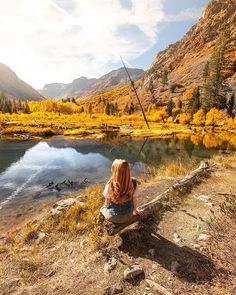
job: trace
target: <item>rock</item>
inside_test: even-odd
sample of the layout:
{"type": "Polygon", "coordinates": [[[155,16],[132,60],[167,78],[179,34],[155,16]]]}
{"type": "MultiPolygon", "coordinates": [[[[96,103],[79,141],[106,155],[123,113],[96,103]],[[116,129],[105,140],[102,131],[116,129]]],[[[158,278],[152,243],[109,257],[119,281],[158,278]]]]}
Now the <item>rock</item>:
{"type": "Polygon", "coordinates": [[[81,202],[86,202],[87,198],[86,194],[84,197],[84,195],[80,195],[76,197],[76,201],[77,200],[81,202]]]}
{"type": "Polygon", "coordinates": [[[206,241],[210,238],[209,237],[207,234],[200,234],[198,238],[196,239],[199,241],[206,241]]]}
{"type": "Polygon", "coordinates": [[[121,284],[119,283],[112,286],[108,286],[110,287],[105,288],[104,293],[104,295],[113,295],[123,293],[123,288],[121,284]]]}
{"type": "Polygon", "coordinates": [[[144,273],[144,271],[140,265],[133,265],[129,267],[130,268],[125,269],[124,274],[124,279],[127,280],[131,279],[139,275],[144,273]]]}
{"type": "Polygon", "coordinates": [[[117,264],[117,260],[113,257],[104,265],[104,272],[109,272],[109,273],[115,268],[117,264]]]}
{"type": "Polygon", "coordinates": [[[155,255],[155,249],[149,249],[148,252],[153,258],[155,255]]]}
{"type": "Polygon", "coordinates": [[[182,240],[180,236],[176,233],[173,234],[174,240],[174,242],[177,243],[181,242],[182,240]]]}
{"type": "Polygon", "coordinates": [[[200,249],[200,245],[198,244],[194,244],[193,247],[195,249],[200,249]]]}
{"type": "Polygon", "coordinates": [[[195,195],[195,198],[204,202],[207,202],[211,200],[211,198],[209,196],[205,195],[195,195]]]}
{"type": "Polygon", "coordinates": [[[180,266],[180,264],[176,261],[172,261],[171,264],[171,272],[175,274],[178,274],[178,269],[180,266]]]}
{"type": "Polygon", "coordinates": [[[37,243],[40,243],[46,236],[47,235],[43,232],[38,232],[37,235],[37,243]]]}
{"type": "Polygon", "coordinates": [[[50,212],[51,215],[55,215],[58,214],[64,210],[70,207],[76,203],[76,199],[74,198],[67,198],[69,199],[62,200],[54,204],[54,205],[50,212]]]}

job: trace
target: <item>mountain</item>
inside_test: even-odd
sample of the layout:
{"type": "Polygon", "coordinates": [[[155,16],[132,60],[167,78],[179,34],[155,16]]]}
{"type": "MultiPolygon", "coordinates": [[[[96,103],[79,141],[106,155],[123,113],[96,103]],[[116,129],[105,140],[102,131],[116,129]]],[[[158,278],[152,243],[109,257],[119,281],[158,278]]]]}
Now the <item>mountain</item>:
{"type": "Polygon", "coordinates": [[[150,100],[152,95],[148,89],[151,85],[155,97],[160,101],[164,101],[171,97],[181,99],[183,94],[187,88],[196,85],[202,85],[204,81],[203,78],[203,72],[206,62],[210,60],[211,56],[214,51],[216,42],[221,32],[229,31],[230,36],[227,43],[226,54],[228,64],[231,64],[231,69],[228,74],[227,81],[231,88],[235,89],[236,85],[235,64],[236,32],[235,28],[236,20],[236,2],[233,0],[211,0],[205,8],[200,19],[187,33],[182,39],[174,44],[169,45],[166,49],[158,53],[154,59],[149,70],[146,73],[142,84],[139,88],[140,93],[149,93],[149,98],[145,95],[146,99],[150,100]],[[164,71],[166,71],[167,77],[167,84],[163,88],[162,81],[164,71]]]}
{"type": "MultiPolygon", "coordinates": [[[[55,98],[72,97],[72,96],[76,98],[93,96],[94,95],[119,87],[128,83],[129,82],[125,68],[121,68],[104,75],[97,79],[90,79],[85,77],[81,77],[68,84],[58,83],[46,84],[43,89],[38,91],[43,95],[48,98],[55,98]]],[[[141,69],[137,69],[129,68],[128,70],[132,79],[136,80],[141,77],[145,72],[141,69]]]]}
{"type": "Polygon", "coordinates": [[[0,92],[4,92],[7,96],[14,98],[26,99],[35,100],[41,99],[43,98],[41,94],[39,94],[36,90],[26,83],[19,78],[18,77],[14,71],[13,71],[7,66],[1,63],[0,64],[0,92]]]}

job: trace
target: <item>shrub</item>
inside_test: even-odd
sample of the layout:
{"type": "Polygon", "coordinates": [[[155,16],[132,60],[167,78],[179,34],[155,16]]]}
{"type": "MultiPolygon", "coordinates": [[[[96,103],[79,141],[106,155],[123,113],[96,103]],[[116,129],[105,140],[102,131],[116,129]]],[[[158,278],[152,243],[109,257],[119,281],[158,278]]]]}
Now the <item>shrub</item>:
{"type": "Polygon", "coordinates": [[[193,119],[192,123],[196,125],[204,125],[205,123],[206,117],[205,113],[201,108],[198,112],[193,115],[193,119]]]}
{"type": "Polygon", "coordinates": [[[191,122],[192,118],[191,114],[187,113],[181,113],[179,117],[179,120],[180,124],[187,124],[191,122]]]}
{"type": "Polygon", "coordinates": [[[224,111],[213,108],[206,114],[206,125],[223,125],[228,118],[228,117],[224,111]]]}

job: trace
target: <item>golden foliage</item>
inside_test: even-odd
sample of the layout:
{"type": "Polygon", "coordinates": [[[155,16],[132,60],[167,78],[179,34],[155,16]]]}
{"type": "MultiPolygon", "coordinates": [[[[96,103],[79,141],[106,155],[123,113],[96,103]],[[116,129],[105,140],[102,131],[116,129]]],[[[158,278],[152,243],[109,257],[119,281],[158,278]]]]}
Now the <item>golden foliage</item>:
{"type": "Polygon", "coordinates": [[[193,115],[193,119],[192,123],[196,125],[201,125],[203,126],[205,124],[206,116],[203,110],[204,109],[201,109],[193,115]]]}
{"type": "Polygon", "coordinates": [[[188,86],[183,95],[183,100],[186,101],[190,100],[193,96],[194,93],[196,89],[196,86],[188,86]]]}
{"type": "Polygon", "coordinates": [[[191,114],[187,113],[181,113],[179,116],[179,120],[180,124],[189,124],[191,122],[192,118],[191,114]]]}
{"type": "Polygon", "coordinates": [[[213,125],[220,126],[224,125],[225,122],[228,118],[227,114],[224,111],[213,108],[206,114],[206,125],[213,125]]]}

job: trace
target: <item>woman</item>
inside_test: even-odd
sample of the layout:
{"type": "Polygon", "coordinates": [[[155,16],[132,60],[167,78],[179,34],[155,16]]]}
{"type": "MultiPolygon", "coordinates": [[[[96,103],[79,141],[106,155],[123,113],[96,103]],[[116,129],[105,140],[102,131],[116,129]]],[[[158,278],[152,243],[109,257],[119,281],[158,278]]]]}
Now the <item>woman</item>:
{"type": "Polygon", "coordinates": [[[131,178],[129,166],[127,160],[116,159],[112,165],[112,175],[110,179],[107,183],[104,190],[103,195],[105,199],[104,205],[101,209],[101,212],[105,218],[111,222],[116,223],[126,223],[132,218],[133,214],[137,214],[143,216],[142,211],[138,210],[137,185],[137,181],[135,178],[131,178]]]}

